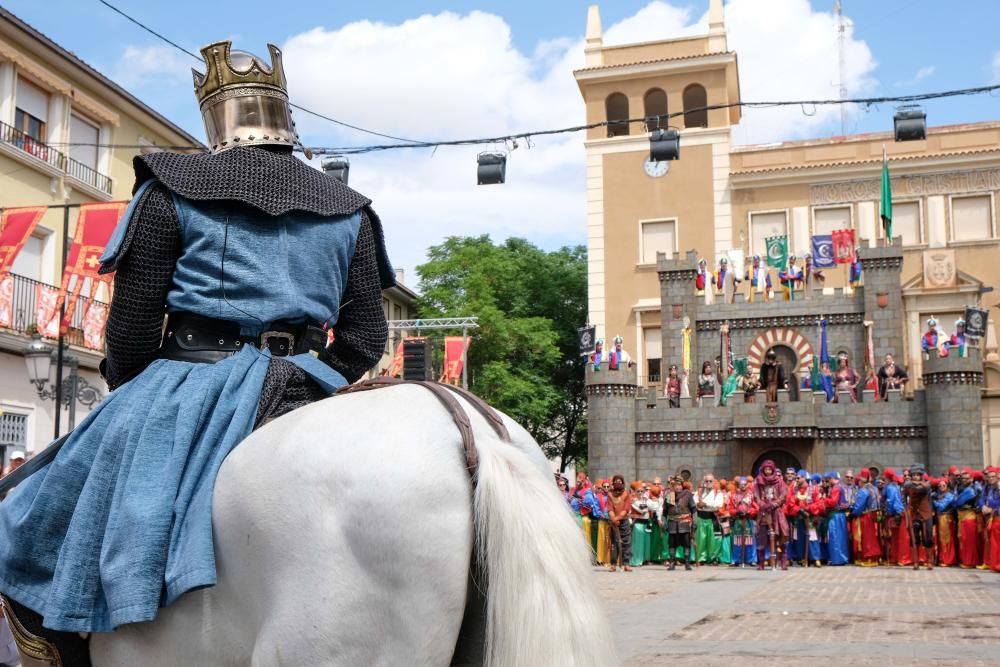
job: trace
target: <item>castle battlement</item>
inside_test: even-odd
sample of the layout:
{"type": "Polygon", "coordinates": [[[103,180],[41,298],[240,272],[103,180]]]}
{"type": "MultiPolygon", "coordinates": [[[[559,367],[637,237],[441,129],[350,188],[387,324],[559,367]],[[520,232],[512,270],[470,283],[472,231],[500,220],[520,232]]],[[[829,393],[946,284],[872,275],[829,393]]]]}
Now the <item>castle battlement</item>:
{"type": "Polygon", "coordinates": [[[906,392],[890,390],[886,401],[877,401],[873,390],[862,390],[867,374],[864,361],[870,333],[877,368],[886,352],[902,358],[903,314],[899,275],[902,265],[902,249],[898,246],[861,249],[860,257],[865,274],[865,288],[831,294],[797,292],[794,301],[707,303],[693,289],[699,253],[658,255],[657,268],[661,284],[662,348],[660,380],[642,385],[636,368],[586,370],[591,473],[598,478],[618,473],[635,479],[686,471],[694,476],[710,471],[723,476],[750,472],[763,455],[783,457],[790,464],[811,469],[906,466],[918,461],[927,463],[932,475],[951,464],[981,464],[982,446],[980,396],[984,369],[979,350],[971,347],[963,358],[955,351],[944,358],[934,354],[924,362],[921,383],[911,376],[906,392]],[[697,378],[704,360],[715,361],[721,350],[721,328],[726,324],[734,358],[746,357],[755,370],[768,349],[778,350],[790,388],[779,391],[777,404],[768,405],[761,390],[750,404],[739,391],[728,398],[728,406],[697,405],[697,378]],[[799,388],[819,350],[818,324],[821,317],[826,320],[829,354],[846,353],[858,375],[857,403],[846,392],[838,394],[838,402],[827,402],[825,393],[799,388]],[[670,407],[663,385],[670,364],[681,368],[685,336],[690,350],[689,398],[682,398],[680,408],[670,407]]]}

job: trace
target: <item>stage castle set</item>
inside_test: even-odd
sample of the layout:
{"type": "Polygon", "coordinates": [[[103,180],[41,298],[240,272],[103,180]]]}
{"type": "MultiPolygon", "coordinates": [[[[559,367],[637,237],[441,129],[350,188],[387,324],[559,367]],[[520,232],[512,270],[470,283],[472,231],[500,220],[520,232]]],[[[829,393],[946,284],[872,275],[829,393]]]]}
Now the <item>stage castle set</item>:
{"type": "Polygon", "coordinates": [[[660,382],[640,385],[636,365],[619,364],[617,368],[587,366],[589,469],[592,479],[621,473],[628,480],[678,474],[697,478],[708,471],[724,477],[755,472],[763,459],[772,458],[782,466],[819,470],[894,466],[900,470],[917,461],[926,463],[933,475],[955,466],[984,464],[982,397],[984,374],[981,348],[970,345],[963,356],[932,351],[923,359],[920,384],[911,376],[908,391],[890,390],[885,401],[877,401],[874,391],[864,390],[866,339],[871,341],[877,368],[887,353],[903,358],[904,344],[901,242],[893,246],[859,249],[864,286],[824,291],[817,287],[795,292],[795,299],[746,302],[745,294],[735,294],[734,303],[710,303],[696,290],[697,254],[658,256],[663,374],[660,382]],[[698,406],[697,384],[703,361],[719,358],[723,330],[727,329],[733,358],[747,358],[751,371],[758,371],[767,352],[774,349],[785,370],[789,389],[779,391],[777,404],[769,404],[762,388],[748,404],[739,390],[722,407],[709,400],[698,406]],[[831,367],[844,352],[859,374],[858,403],[842,392],[837,402],[828,402],[826,393],[800,388],[814,357],[819,357],[818,321],[826,318],[831,367]],[[690,360],[687,397],[680,399],[680,407],[671,407],[663,389],[670,364],[682,369],[685,356],[690,360]],[[685,337],[691,350],[684,354],[685,337]]]}

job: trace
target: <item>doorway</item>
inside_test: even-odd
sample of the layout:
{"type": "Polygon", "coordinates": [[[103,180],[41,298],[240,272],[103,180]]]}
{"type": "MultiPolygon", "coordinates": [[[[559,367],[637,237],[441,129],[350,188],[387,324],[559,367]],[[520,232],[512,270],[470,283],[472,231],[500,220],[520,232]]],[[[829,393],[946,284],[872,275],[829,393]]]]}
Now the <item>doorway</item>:
{"type": "Polygon", "coordinates": [[[798,365],[798,357],[792,348],[785,345],[775,345],[769,349],[774,351],[784,370],[786,380],[788,384],[789,400],[797,402],[799,399],[799,387],[801,380],[796,373],[796,369],[798,365]]]}
{"type": "Polygon", "coordinates": [[[796,456],[784,450],[777,449],[773,449],[765,452],[756,458],[752,467],[752,475],[756,476],[759,472],[760,467],[764,461],[769,459],[773,461],[777,469],[782,472],[790,467],[798,470],[803,467],[796,456]]]}

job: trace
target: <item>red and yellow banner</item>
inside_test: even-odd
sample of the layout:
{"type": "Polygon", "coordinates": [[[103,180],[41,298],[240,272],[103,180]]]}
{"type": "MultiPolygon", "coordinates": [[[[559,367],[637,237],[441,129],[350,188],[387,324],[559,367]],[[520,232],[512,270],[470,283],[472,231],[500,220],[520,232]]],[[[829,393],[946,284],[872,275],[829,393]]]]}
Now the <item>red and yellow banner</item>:
{"type": "Polygon", "coordinates": [[[38,223],[47,210],[47,207],[26,207],[20,208],[5,209],[0,218],[0,278],[5,277],[10,270],[16,257],[35,229],[38,223]]]}
{"type": "Polygon", "coordinates": [[[444,344],[444,356],[443,373],[440,381],[453,384],[458,384],[461,379],[465,356],[467,349],[465,342],[467,339],[461,336],[446,336],[444,344]]]}
{"type": "Polygon", "coordinates": [[[17,255],[23,247],[46,211],[47,207],[6,208],[0,217],[0,327],[11,327],[13,320],[13,279],[9,274],[17,255]]]}
{"type": "MultiPolygon", "coordinates": [[[[116,226],[126,207],[127,202],[110,202],[85,204],[81,205],[72,246],[71,245],[55,309],[56,315],[66,302],[66,309],[60,325],[61,331],[65,334],[72,319],[80,293],[86,280],[91,279],[91,297],[95,296],[99,283],[110,283],[114,274],[99,275],[100,258],[116,226]]],[[[38,325],[48,332],[51,328],[47,322],[43,328],[40,321],[38,325]]]]}
{"type": "Polygon", "coordinates": [[[837,264],[849,264],[856,261],[856,252],[855,233],[853,229],[833,230],[831,234],[833,248],[834,258],[837,264]]]}

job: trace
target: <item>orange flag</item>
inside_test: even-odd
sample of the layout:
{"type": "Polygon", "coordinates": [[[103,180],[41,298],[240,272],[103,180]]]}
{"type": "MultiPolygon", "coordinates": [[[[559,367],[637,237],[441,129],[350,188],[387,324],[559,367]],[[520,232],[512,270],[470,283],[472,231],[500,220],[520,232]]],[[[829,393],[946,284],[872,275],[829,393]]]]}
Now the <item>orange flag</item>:
{"type": "Polygon", "coordinates": [[[404,363],[403,347],[403,343],[401,340],[398,345],[390,368],[388,374],[389,376],[398,378],[401,377],[404,363]]]}
{"type": "Polygon", "coordinates": [[[444,346],[444,370],[441,381],[456,384],[460,381],[462,374],[464,353],[467,351],[464,338],[460,336],[446,336],[444,346]]]}

